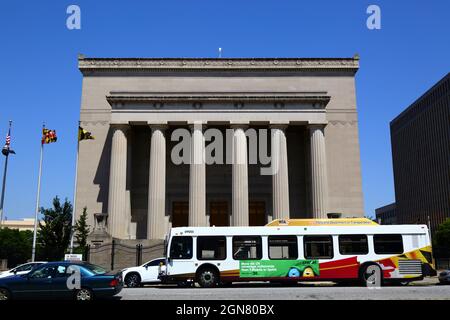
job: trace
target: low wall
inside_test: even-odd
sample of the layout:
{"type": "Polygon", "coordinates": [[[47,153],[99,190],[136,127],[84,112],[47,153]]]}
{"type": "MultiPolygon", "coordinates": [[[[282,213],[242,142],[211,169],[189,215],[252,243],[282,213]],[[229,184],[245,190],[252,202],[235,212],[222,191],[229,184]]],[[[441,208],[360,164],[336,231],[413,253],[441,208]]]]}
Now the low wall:
{"type": "Polygon", "coordinates": [[[111,242],[102,244],[97,246],[90,246],[87,251],[85,259],[91,263],[98,265],[108,270],[118,271],[124,268],[140,265],[150,260],[161,257],[163,256],[164,248],[164,240],[122,240],[116,239],[111,242]]]}

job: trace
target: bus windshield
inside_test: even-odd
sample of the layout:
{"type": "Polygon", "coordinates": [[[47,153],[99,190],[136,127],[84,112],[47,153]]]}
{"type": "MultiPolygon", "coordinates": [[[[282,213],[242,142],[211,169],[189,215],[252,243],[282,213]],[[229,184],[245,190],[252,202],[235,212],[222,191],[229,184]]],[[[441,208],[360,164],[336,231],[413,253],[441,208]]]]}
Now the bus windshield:
{"type": "Polygon", "coordinates": [[[193,253],[192,246],[193,246],[192,237],[188,236],[176,236],[172,238],[172,240],[170,248],[170,253],[169,257],[173,259],[191,259],[192,257],[192,251],[193,253]]]}

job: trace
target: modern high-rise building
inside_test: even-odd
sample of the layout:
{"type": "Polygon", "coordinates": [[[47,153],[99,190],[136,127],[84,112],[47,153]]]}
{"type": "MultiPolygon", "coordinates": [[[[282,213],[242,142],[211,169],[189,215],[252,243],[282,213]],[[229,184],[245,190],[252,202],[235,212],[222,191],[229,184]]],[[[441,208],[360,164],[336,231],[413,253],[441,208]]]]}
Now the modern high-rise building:
{"type": "Polygon", "coordinates": [[[386,225],[390,225],[397,224],[396,205],[395,203],[392,203],[376,209],[375,208],[376,221],[381,224],[386,225]]]}
{"type": "Polygon", "coordinates": [[[232,226],[263,225],[275,218],[327,217],[328,212],[340,212],[343,217],[364,216],[363,207],[355,84],[355,75],[359,67],[359,58],[236,58],[230,59],[190,58],[88,58],[80,56],[79,66],[83,79],[80,120],[83,128],[95,135],[95,140],[80,142],[76,206],[78,216],[85,205],[88,209],[90,225],[95,225],[93,214],[107,220],[106,231],[116,239],[162,239],[170,226],[232,226]],[[272,163],[277,169],[271,174],[262,173],[272,163]]]}
{"type": "Polygon", "coordinates": [[[402,224],[409,223],[426,223],[430,222],[432,231],[436,230],[437,226],[450,216],[450,73],[449,73],[393,120],[390,125],[394,178],[397,222],[402,224]]]}

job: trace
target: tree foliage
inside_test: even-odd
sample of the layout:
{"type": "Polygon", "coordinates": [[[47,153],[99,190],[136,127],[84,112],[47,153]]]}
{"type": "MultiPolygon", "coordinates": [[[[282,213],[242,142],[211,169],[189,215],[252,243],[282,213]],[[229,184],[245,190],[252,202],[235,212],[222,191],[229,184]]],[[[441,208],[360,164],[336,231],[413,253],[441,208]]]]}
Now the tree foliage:
{"type": "Polygon", "coordinates": [[[437,249],[442,252],[445,252],[450,253],[450,218],[446,219],[442,224],[440,224],[434,236],[434,244],[437,249]]]}
{"type": "Polygon", "coordinates": [[[87,207],[83,207],[83,211],[75,225],[75,238],[78,245],[78,249],[83,250],[86,248],[87,242],[87,238],[90,232],[90,227],[87,223],[87,207]]]}
{"type": "Polygon", "coordinates": [[[16,265],[24,263],[31,259],[31,255],[33,236],[33,232],[28,230],[24,231],[19,231],[18,229],[2,228],[0,230],[0,259],[8,259],[8,267],[15,267],[16,265]]]}
{"type": "Polygon", "coordinates": [[[72,227],[71,228],[72,212],[72,205],[66,198],[62,206],[59,198],[56,196],[53,200],[53,208],[49,208],[47,209],[41,208],[41,213],[43,217],[44,224],[40,222],[40,229],[38,233],[38,238],[39,248],[37,253],[41,260],[52,261],[63,259],[65,253],[69,245],[72,227]]]}

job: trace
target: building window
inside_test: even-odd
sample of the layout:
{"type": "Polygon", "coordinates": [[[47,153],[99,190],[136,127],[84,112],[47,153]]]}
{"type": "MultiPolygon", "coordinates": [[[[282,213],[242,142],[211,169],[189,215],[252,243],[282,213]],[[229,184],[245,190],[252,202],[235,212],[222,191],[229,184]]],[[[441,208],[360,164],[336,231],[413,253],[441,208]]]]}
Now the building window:
{"type": "Polygon", "coordinates": [[[226,260],[226,237],[222,236],[199,236],[197,239],[197,260],[226,260]]]}
{"type": "Polygon", "coordinates": [[[172,240],[170,250],[170,258],[175,259],[191,259],[193,255],[192,251],[193,245],[192,237],[188,236],[176,236],[172,238],[172,240]]]}
{"type": "Polygon", "coordinates": [[[403,254],[403,246],[402,235],[398,234],[377,234],[373,236],[374,242],[374,249],[376,254],[403,254]]]}
{"type": "Polygon", "coordinates": [[[232,242],[233,240],[233,260],[260,260],[262,257],[262,244],[261,237],[257,236],[234,236],[232,242]]]}
{"type": "Polygon", "coordinates": [[[362,255],[367,254],[369,250],[368,247],[368,241],[366,235],[339,235],[339,250],[342,255],[362,255]]]}
{"type": "Polygon", "coordinates": [[[298,259],[298,249],[297,236],[268,236],[269,258],[272,259],[298,259]]]}
{"type": "Polygon", "coordinates": [[[304,244],[305,258],[310,259],[329,259],[333,258],[333,249],[332,236],[317,236],[303,236],[304,244]]]}

